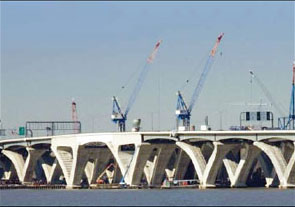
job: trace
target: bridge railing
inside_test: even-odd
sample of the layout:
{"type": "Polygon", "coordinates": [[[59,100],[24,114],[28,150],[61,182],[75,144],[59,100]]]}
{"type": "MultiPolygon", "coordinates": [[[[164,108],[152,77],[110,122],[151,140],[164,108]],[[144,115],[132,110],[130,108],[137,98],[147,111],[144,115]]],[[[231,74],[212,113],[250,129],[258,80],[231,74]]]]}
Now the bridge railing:
{"type": "Polygon", "coordinates": [[[52,136],[56,135],[73,134],[81,133],[81,122],[79,121],[30,121],[26,122],[25,132],[25,136],[27,137],[40,136],[52,136]]]}

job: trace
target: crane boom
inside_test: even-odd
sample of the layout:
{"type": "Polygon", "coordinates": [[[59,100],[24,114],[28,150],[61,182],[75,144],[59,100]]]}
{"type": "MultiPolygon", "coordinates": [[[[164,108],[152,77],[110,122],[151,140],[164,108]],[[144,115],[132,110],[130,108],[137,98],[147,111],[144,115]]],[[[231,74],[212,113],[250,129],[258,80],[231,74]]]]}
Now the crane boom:
{"type": "Polygon", "coordinates": [[[191,98],[190,104],[188,110],[191,112],[194,106],[201,91],[205,82],[206,78],[213,63],[214,57],[221,40],[224,34],[225,33],[221,33],[218,37],[214,46],[210,53],[210,54],[208,58],[205,66],[203,70],[197,85],[191,98]]]}
{"type": "Polygon", "coordinates": [[[256,82],[259,86],[265,95],[271,103],[276,109],[279,113],[279,114],[283,116],[285,114],[281,108],[275,101],[266,87],[262,82],[254,73],[251,69],[250,71],[249,71],[251,75],[256,81],[256,82]]]}
{"type": "Polygon", "coordinates": [[[224,33],[221,33],[217,38],[216,42],[210,53],[204,68],[201,74],[200,78],[196,87],[192,95],[190,103],[188,107],[187,106],[179,90],[177,94],[178,96],[176,111],[176,113],[175,111],[177,117],[176,122],[176,127],[178,130],[179,122],[181,119],[183,121],[183,125],[182,130],[188,130],[188,129],[190,125],[190,120],[191,112],[204,85],[206,78],[213,63],[215,54],[223,36],[224,36],[224,33]]]}
{"type": "Polygon", "coordinates": [[[118,123],[119,129],[119,131],[125,131],[125,121],[127,120],[127,116],[138,95],[140,90],[142,87],[144,81],[149,70],[150,66],[153,62],[157,53],[162,40],[159,40],[156,44],[151,53],[149,57],[148,57],[144,66],[140,73],[135,86],[129,98],[125,113],[122,112],[117,99],[115,98],[117,97],[113,97],[113,107],[112,120],[116,123],[118,123]]]}
{"type": "Polygon", "coordinates": [[[150,67],[149,67],[152,63],[156,55],[160,45],[162,41],[163,40],[161,40],[157,42],[152,52],[148,58],[147,57],[147,61],[141,72],[139,76],[136,84],[130,97],[124,114],[125,116],[126,117],[135,101],[138,94],[142,86],[146,76],[148,72],[150,67]]]}
{"type": "Polygon", "coordinates": [[[295,61],[293,62],[292,73],[293,73],[292,76],[293,76],[292,81],[292,86],[291,97],[289,111],[289,117],[294,119],[295,117],[295,61]]]}

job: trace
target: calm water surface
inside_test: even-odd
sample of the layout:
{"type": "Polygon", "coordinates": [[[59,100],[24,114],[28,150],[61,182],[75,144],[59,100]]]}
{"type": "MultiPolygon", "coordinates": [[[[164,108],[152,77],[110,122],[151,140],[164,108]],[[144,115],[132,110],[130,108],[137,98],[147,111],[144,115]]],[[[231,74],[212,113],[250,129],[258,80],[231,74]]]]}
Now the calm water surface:
{"type": "Polygon", "coordinates": [[[155,189],[133,190],[129,189],[109,190],[102,190],[100,189],[94,190],[32,190],[26,189],[0,190],[0,206],[15,205],[69,205],[110,205],[114,206],[122,205],[126,206],[135,205],[166,205],[170,206],[181,205],[185,206],[194,205],[274,205],[272,206],[288,205],[295,206],[295,189],[282,190],[273,188],[274,189],[256,188],[248,188],[246,189],[210,189],[206,190],[192,189],[171,189],[165,190],[155,189]]]}

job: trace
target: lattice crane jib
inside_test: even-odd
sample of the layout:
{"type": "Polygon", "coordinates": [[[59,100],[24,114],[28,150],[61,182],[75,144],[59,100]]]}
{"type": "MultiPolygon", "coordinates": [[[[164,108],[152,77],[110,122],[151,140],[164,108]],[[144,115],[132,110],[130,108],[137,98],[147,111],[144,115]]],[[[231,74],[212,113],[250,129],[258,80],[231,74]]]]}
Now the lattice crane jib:
{"type": "Polygon", "coordinates": [[[150,66],[153,62],[155,58],[162,40],[161,40],[156,43],[156,44],[152,51],[152,53],[148,57],[145,64],[140,73],[135,86],[129,98],[126,108],[125,112],[122,112],[117,99],[116,97],[113,97],[113,112],[111,117],[113,122],[117,123],[119,131],[125,131],[125,123],[127,119],[127,116],[135,101],[137,97],[145,79],[150,68],[150,66]]]}
{"type": "Polygon", "coordinates": [[[186,105],[182,96],[180,92],[177,93],[178,97],[176,113],[176,128],[178,131],[179,125],[179,123],[182,119],[183,123],[183,126],[184,130],[189,130],[190,124],[190,122],[191,112],[199,96],[204,85],[205,81],[214,61],[214,58],[218,47],[224,34],[225,33],[221,33],[217,38],[215,43],[214,46],[210,52],[209,56],[205,65],[202,72],[197,85],[192,95],[189,106],[186,105]],[[180,109],[177,107],[179,107],[183,110],[178,110],[180,109]]]}

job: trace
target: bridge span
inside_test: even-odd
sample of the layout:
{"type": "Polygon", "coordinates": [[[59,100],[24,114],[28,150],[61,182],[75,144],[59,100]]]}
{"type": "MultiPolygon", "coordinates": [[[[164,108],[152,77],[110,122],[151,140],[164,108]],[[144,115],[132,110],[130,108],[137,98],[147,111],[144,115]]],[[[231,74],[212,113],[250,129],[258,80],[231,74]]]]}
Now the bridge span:
{"type": "Polygon", "coordinates": [[[123,180],[127,185],[134,186],[142,185],[144,183],[150,186],[160,186],[165,179],[170,181],[188,179],[197,179],[201,188],[216,187],[219,180],[226,180],[231,187],[246,187],[254,178],[254,174],[260,171],[264,178],[265,187],[276,186],[282,188],[295,187],[295,130],[271,130],[269,131],[193,131],[175,132],[171,131],[151,132],[90,133],[72,134],[66,135],[39,137],[31,137],[11,139],[0,139],[0,176],[2,180],[17,180],[24,184],[32,183],[35,179],[42,180],[49,184],[54,184],[64,182],[68,188],[78,187],[85,183],[89,185],[96,184],[97,180],[102,177],[110,183],[118,183],[123,180]]]}

